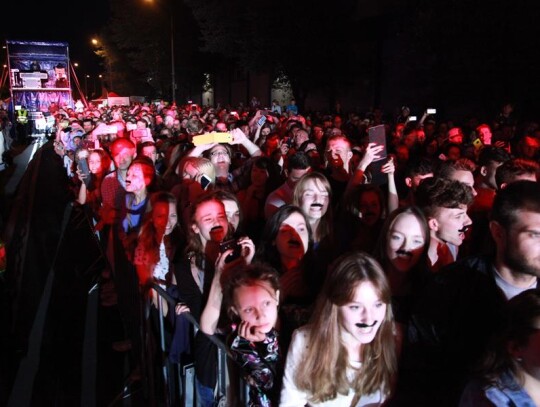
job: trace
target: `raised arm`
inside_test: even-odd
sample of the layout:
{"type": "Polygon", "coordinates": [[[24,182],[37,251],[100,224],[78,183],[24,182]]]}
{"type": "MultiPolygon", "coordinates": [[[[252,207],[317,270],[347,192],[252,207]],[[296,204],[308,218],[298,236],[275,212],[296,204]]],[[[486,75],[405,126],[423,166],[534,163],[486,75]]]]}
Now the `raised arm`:
{"type": "Polygon", "coordinates": [[[347,186],[347,191],[349,191],[358,185],[363,183],[364,175],[367,168],[373,161],[374,159],[378,158],[378,154],[384,149],[384,146],[373,143],[369,143],[365,151],[363,156],[351,177],[347,186]]]}

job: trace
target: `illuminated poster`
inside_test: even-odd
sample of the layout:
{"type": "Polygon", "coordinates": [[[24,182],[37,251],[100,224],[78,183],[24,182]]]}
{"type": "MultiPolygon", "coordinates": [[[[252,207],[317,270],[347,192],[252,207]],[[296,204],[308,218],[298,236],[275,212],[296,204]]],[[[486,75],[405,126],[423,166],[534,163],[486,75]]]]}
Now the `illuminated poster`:
{"type": "Polygon", "coordinates": [[[8,53],[8,59],[12,100],[15,105],[24,105],[30,111],[46,111],[51,103],[55,102],[61,105],[72,105],[69,72],[69,55],[67,43],[59,42],[13,41],[6,41],[8,53]]]}

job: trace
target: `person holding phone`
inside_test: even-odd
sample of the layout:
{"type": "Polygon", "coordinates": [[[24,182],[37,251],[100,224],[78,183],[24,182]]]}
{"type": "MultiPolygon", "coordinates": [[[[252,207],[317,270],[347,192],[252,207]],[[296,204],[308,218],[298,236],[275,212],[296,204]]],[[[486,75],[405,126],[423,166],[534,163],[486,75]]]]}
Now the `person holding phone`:
{"type": "Polygon", "coordinates": [[[176,197],[179,205],[179,211],[182,217],[182,227],[187,228],[189,224],[189,208],[205,191],[209,191],[213,189],[215,184],[215,168],[208,159],[201,157],[191,157],[187,156],[178,166],[178,171],[181,178],[181,182],[177,184],[171,189],[171,193],[176,197]]]}
{"type": "Polygon", "coordinates": [[[79,162],[85,160],[88,172],[82,171],[81,165],[77,170],[77,175],[81,183],[77,200],[78,204],[85,205],[89,210],[89,214],[96,223],[100,217],[99,212],[102,204],[101,189],[101,184],[106,175],[108,174],[111,163],[110,156],[103,150],[97,149],[88,153],[87,159],[79,156],[79,162]]]}
{"type": "Polygon", "coordinates": [[[203,156],[209,159],[215,167],[216,181],[215,186],[219,189],[225,189],[234,192],[239,191],[242,187],[241,182],[242,178],[242,174],[249,170],[252,160],[248,160],[239,167],[231,171],[233,155],[231,146],[239,145],[245,148],[251,158],[260,156],[262,153],[259,147],[249,139],[245,133],[239,129],[235,129],[231,131],[232,139],[231,144],[221,143],[208,143],[197,146],[188,153],[188,156],[195,157],[199,157],[203,156]]]}
{"type": "MultiPolygon", "coordinates": [[[[212,194],[203,194],[189,208],[189,223],[186,229],[188,233],[185,255],[175,261],[172,284],[176,287],[179,296],[198,322],[200,318],[210,296],[209,294],[216,269],[221,264],[216,260],[225,258],[220,256],[220,243],[231,238],[231,232],[223,203],[212,194]]],[[[217,350],[215,346],[200,330],[194,341],[193,350],[195,365],[197,397],[201,406],[214,406],[214,388],[216,384],[217,358],[217,350]]],[[[252,241],[241,241],[250,252],[255,250],[252,241]]]]}

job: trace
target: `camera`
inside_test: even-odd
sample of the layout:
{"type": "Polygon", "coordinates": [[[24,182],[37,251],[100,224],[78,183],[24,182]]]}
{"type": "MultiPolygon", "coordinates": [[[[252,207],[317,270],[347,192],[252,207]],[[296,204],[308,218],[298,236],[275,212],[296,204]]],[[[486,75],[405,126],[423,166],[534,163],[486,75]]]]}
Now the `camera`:
{"type": "Polygon", "coordinates": [[[242,248],[238,243],[236,239],[231,239],[220,243],[220,252],[223,253],[228,250],[232,249],[234,251],[230,254],[229,254],[225,260],[225,263],[229,263],[237,259],[241,256],[241,252],[242,248]]]}

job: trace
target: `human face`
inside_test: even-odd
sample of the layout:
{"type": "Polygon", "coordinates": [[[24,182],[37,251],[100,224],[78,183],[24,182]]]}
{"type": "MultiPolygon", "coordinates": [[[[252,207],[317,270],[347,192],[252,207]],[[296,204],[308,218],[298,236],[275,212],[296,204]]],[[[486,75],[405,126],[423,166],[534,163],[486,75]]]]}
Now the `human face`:
{"type": "Polygon", "coordinates": [[[319,180],[311,179],[306,181],[301,196],[300,206],[301,208],[309,219],[317,220],[322,218],[327,212],[329,204],[329,193],[319,180]]]}
{"type": "Polygon", "coordinates": [[[302,176],[309,172],[309,168],[305,169],[292,169],[289,174],[287,181],[291,187],[294,187],[298,181],[299,181],[302,176]]]}
{"type": "Polygon", "coordinates": [[[404,272],[408,272],[417,264],[424,249],[425,237],[420,223],[415,215],[408,213],[402,213],[395,218],[388,232],[386,243],[386,254],[391,264],[397,271],[404,272]]]}
{"type": "Polygon", "coordinates": [[[204,247],[205,247],[207,242],[211,241],[216,242],[222,242],[228,231],[228,221],[223,203],[219,201],[210,200],[212,201],[206,201],[199,204],[196,210],[192,227],[194,233],[198,234],[204,247]]]}
{"type": "Polygon", "coordinates": [[[229,223],[230,223],[234,230],[237,230],[240,220],[240,210],[237,203],[233,200],[225,200],[221,201],[223,202],[225,208],[225,212],[229,223]]]}
{"type": "Polygon", "coordinates": [[[253,165],[253,166],[251,170],[251,181],[253,185],[258,186],[264,186],[269,176],[268,172],[266,169],[257,167],[257,165],[253,165]]]}
{"type": "Polygon", "coordinates": [[[169,235],[177,224],[177,214],[176,205],[173,203],[159,202],[154,205],[152,212],[152,220],[155,228],[158,232],[158,234],[169,235]]]}
{"type": "Polygon", "coordinates": [[[83,121],[83,129],[85,132],[86,133],[90,132],[93,128],[93,126],[92,121],[88,121],[87,120],[83,121]]]}
{"type": "Polygon", "coordinates": [[[295,137],[295,144],[296,148],[299,148],[302,144],[304,142],[308,140],[309,139],[308,134],[305,130],[300,130],[296,132],[295,137]]]}
{"type": "Polygon", "coordinates": [[[315,140],[318,141],[322,140],[324,133],[323,129],[321,127],[317,126],[313,128],[313,132],[312,132],[314,141],[315,140]]]}
{"type": "Polygon", "coordinates": [[[487,145],[491,145],[492,135],[490,128],[486,126],[484,126],[479,128],[479,137],[484,144],[487,145]]]}
{"type": "Polygon", "coordinates": [[[121,147],[114,153],[113,159],[117,168],[123,171],[127,170],[131,164],[134,158],[135,152],[132,148],[126,147],[121,147]]]}
{"type": "Polygon", "coordinates": [[[127,172],[126,179],[125,184],[126,182],[126,188],[125,188],[127,192],[136,193],[142,191],[146,187],[143,170],[141,164],[135,164],[130,166],[127,172]]]}
{"type": "Polygon", "coordinates": [[[432,231],[432,236],[446,243],[450,243],[455,245],[460,246],[465,238],[465,233],[468,227],[473,223],[467,214],[467,206],[463,204],[456,208],[439,208],[435,217],[430,220],[430,227],[432,231]]]}
{"type": "Polygon", "coordinates": [[[92,174],[98,174],[103,172],[103,170],[101,167],[102,163],[101,162],[101,156],[97,153],[93,152],[89,154],[88,159],[88,165],[89,169],[92,174]]]}
{"type": "Polygon", "coordinates": [[[455,161],[461,158],[461,151],[458,147],[454,146],[453,146],[449,148],[447,154],[449,160],[455,161]]]}
{"type": "Polygon", "coordinates": [[[224,168],[229,169],[231,161],[228,151],[225,147],[221,145],[217,145],[211,149],[210,154],[209,152],[210,159],[212,163],[216,168],[224,168]]]}
{"type": "Polygon", "coordinates": [[[277,320],[278,301],[277,294],[268,282],[262,281],[253,285],[236,287],[234,294],[235,310],[242,321],[248,322],[252,330],[266,334],[272,330],[277,320]]]}
{"type": "Polygon", "coordinates": [[[292,259],[301,260],[308,249],[309,239],[308,231],[305,219],[303,215],[297,212],[294,212],[285,219],[280,226],[275,241],[276,248],[281,257],[285,259],[292,259]]]}
{"type": "Polygon", "coordinates": [[[147,146],[142,149],[142,155],[143,155],[151,159],[154,164],[155,164],[158,156],[157,151],[155,146],[147,146]]]}
{"type": "Polygon", "coordinates": [[[460,144],[463,142],[463,134],[461,131],[461,130],[453,128],[453,129],[450,130],[449,135],[449,142],[453,143],[460,144]]]}
{"type": "Polygon", "coordinates": [[[503,261],[509,268],[516,272],[532,275],[540,278],[540,213],[523,210],[517,210],[514,215],[515,221],[505,233],[506,239],[505,238],[503,261]]]}
{"type": "Polygon", "coordinates": [[[372,226],[379,220],[381,216],[382,210],[378,194],[372,191],[367,191],[360,196],[359,209],[362,221],[367,225],[372,226]]]}
{"type": "Polygon", "coordinates": [[[456,170],[458,171],[454,171],[450,178],[453,180],[458,181],[470,187],[470,188],[473,195],[474,196],[478,195],[474,187],[474,179],[473,175],[470,171],[462,170],[456,170]]]}
{"type": "Polygon", "coordinates": [[[346,343],[352,345],[356,345],[367,344],[373,341],[378,330],[385,318],[387,305],[382,300],[376,287],[370,282],[365,281],[358,284],[355,289],[352,301],[344,305],[339,307],[339,314],[342,336],[346,343]],[[360,327],[356,324],[363,324],[368,326],[360,327]]]}
{"type": "Polygon", "coordinates": [[[348,142],[340,138],[334,140],[330,140],[327,144],[326,151],[331,153],[333,159],[341,158],[343,164],[343,168],[348,169],[349,162],[352,156],[352,153],[348,142]]]}

